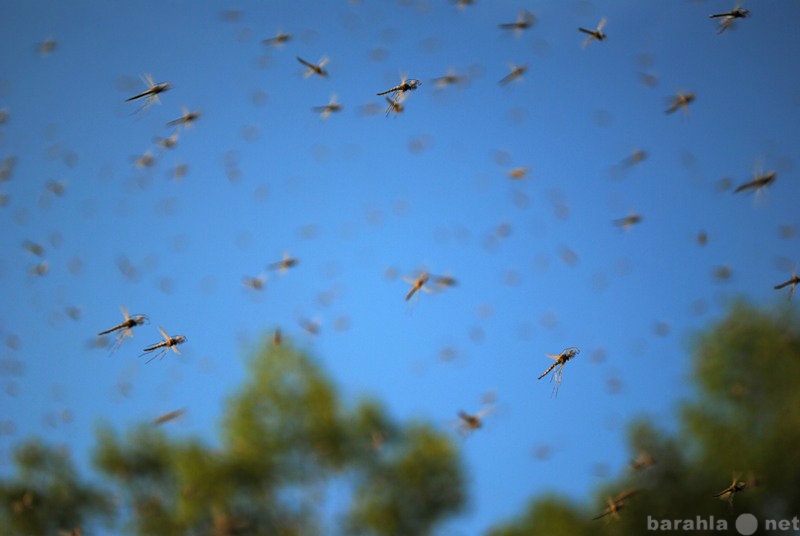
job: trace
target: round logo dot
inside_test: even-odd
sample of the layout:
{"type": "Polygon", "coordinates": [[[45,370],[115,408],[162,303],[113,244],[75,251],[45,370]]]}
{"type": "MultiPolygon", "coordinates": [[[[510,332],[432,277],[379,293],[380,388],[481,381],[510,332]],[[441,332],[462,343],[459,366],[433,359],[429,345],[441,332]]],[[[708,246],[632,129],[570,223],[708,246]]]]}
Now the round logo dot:
{"type": "Polygon", "coordinates": [[[753,514],[747,513],[743,513],[737,517],[735,525],[738,532],[743,535],[747,536],[752,535],[756,531],[758,527],[758,523],[757,519],[753,514]]]}

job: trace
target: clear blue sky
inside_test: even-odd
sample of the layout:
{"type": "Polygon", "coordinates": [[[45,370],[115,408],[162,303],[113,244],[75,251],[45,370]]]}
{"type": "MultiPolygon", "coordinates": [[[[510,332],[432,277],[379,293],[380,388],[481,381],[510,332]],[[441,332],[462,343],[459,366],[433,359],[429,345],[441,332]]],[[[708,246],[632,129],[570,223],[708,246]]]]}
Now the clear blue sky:
{"type": "Polygon", "coordinates": [[[184,419],[166,425],[176,434],[199,434],[212,440],[225,400],[242,382],[246,357],[260,337],[276,327],[317,358],[350,398],[379,396],[397,419],[429,419],[455,435],[456,411],[478,411],[485,392],[495,392],[498,404],[481,430],[462,441],[472,498],[468,513],[443,529],[445,534],[474,534],[522,509],[530,495],[552,491],[583,500],[594,485],[629,462],[623,426],[643,414],[674,430],[677,401],[691,395],[688,356],[692,334],[723,314],[725,304],[739,295],[763,305],[787,299],[771,287],[788,278],[799,259],[800,191],[797,178],[800,101],[799,2],[746,2],[753,15],[720,35],[708,14],[733,8],[730,1],[501,2],[481,0],[461,10],[448,1],[360,2],[99,2],[3,2],[0,6],[0,109],[8,113],[0,128],[0,159],[16,158],[11,177],[0,183],[0,292],[1,472],[9,471],[12,445],[31,434],[68,445],[85,467],[96,423],[108,420],[120,428],[186,407],[184,419]],[[119,305],[151,318],[114,354],[90,346],[97,332],[120,321],[119,305]],[[406,282],[421,268],[458,279],[458,287],[405,302],[406,282]],[[384,118],[385,102],[374,94],[398,83],[402,72],[422,82],[398,117],[384,118]],[[582,353],[565,367],[559,398],[550,398],[551,384],[535,379],[551,362],[544,356],[572,345],[582,353]],[[146,364],[139,353],[160,338],[156,326],[189,337],[182,354],[146,364]],[[242,277],[258,275],[287,251],[301,262],[282,276],[271,272],[261,292],[244,289],[242,277]],[[160,151],[152,140],[174,132],[165,123],[182,115],[182,106],[203,112],[192,128],[179,130],[177,147],[160,151]],[[143,90],[142,73],[173,86],[146,110],[125,99],[143,90]],[[758,194],[732,191],[759,170],[777,170],[776,182],[758,194]],[[537,16],[536,25],[517,36],[497,24],[514,21],[523,6],[537,16]],[[697,94],[688,112],[666,115],[667,98],[682,90],[697,94]],[[305,77],[295,55],[314,62],[327,55],[329,78],[305,77]],[[605,16],[607,39],[582,48],[578,26],[593,28],[605,16]],[[345,108],[324,121],[312,111],[335,95],[345,108]],[[433,81],[453,68],[470,81],[438,90],[433,81]],[[640,148],[648,158],[621,174],[614,167],[640,148]],[[510,63],[529,67],[522,79],[501,87],[510,63]],[[295,36],[280,49],[261,43],[280,30],[295,36]],[[626,231],[612,222],[635,212],[644,219],[626,231]],[[150,149],[157,158],[154,167],[137,169],[135,159],[150,149]],[[316,337],[300,328],[301,317],[321,323],[316,337]],[[139,276],[128,279],[117,266],[125,257],[139,276]],[[30,275],[31,267],[45,259],[50,270],[43,276],[30,275]],[[45,247],[41,258],[25,249],[26,240],[45,247]],[[527,177],[513,181],[507,172],[529,166],[527,177]],[[170,174],[180,163],[189,167],[182,180],[170,174]],[[37,50],[49,38],[57,45],[48,55],[37,50]],[[540,446],[551,449],[546,460],[533,456],[540,446]],[[56,181],[65,187],[60,196],[47,187],[56,181]],[[656,77],[655,87],[642,82],[642,73],[656,77]],[[714,277],[725,266],[730,278],[714,277]]]}

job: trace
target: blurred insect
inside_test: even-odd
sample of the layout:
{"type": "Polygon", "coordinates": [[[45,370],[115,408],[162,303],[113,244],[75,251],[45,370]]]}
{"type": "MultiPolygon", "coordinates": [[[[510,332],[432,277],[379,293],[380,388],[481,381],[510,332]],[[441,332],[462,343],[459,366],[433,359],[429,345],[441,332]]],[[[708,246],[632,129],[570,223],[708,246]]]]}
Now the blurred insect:
{"type": "Polygon", "coordinates": [[[39,53],[43,56],[47,55],[53,52],[57,47],[57,42],[53,38],[49,38],[44,41],[38,44],[36,48],[39,53]]]}
{"type": "Polygon", "coordinates": [[[306,78],[315,74],[321,77],[327,77],[329,73],[323,67],[328,63],[329,59],[326,57],[321,58],[317,64],[313,64],[297,56],[297,60],[302,64],[307,67],[306,72],[305,70],[302,77],[306,78]]]}
{"type": "Polygon", "coordinates": [[[533,26],[537,20],[535,15],[522,8],[519,13],[516,21],[509,23],[504,23],[497,25],[502,29],[514,30],[515,37],[519,37],[522,31],[533,26]]]}
{"type": "Polygon", "coordinates": [[[167,82],[155,84],[151,75],[146,73],[143,76],[144,81],[148,84],[148,89],[127,99],[126,102],[136,100],[141,98],[145,98],[147,99],[141,110],[145,109],[153,103],[156,102],[160,103],[159,94],[163,93],[171,88],[171,84],[167,82]]]}
{"type": "Polygon", "coordinates": [[[133,328],[144,324],[148,322],[148,319],[146,315],[138,314],[140,315],[129,316],[127,309],[123,306],[119,306],[124,317],[124,321],[111,328],[98,333],[98,338],[114,332],[118,332],[116,341],[113,345],[111,351],[112,353],[118,349],[126,337],[133,337],[133,328]]]}
{"type": "Polygon", "coordinates": [[[639,488],[631,488],[619,494],[613,498],[609,497],[607,500],[608,505],[604,511],[592,518],[593,521],[604,517],[608,515],[612,515],[616,518],[620,518],[618,512],[626,505],[629,498],[639,493],[639,488]]]}
{"type": "Polygon", "coordinates": [[[607,35],[602,31],[607,22],[607,18],[602,18],[598,25],[596,29],[592,30],[581,27],[577,28],[581,32],[589,35],[581,46],[585,48],[592,40],[604,41],[607,37],[607,35]]]}
{"type": "Polygon", "coordinates": [[[151,151],[148,150],[140,156],[134,159],[135,168],[139,169],[147,167],[148,168],[154,166],[156,162],[156,160],[151,151]]]}
{"type": "Polygon", "coordinates": [[[278,31],[280,32],[273,37],[262,40],[262,43],[268,46],[273,46],[282,47],[286,43],[292,39],[292,35],[288,33],[278,31]]]}
{"type": "Polygon", "coordinates": [[[153,353],[152,357],[145,362],[148,363],[157,358],[163,357],[170,349],[177,354],[181,354],[177,347],[177,346],[184,343],[189,339],[182,335],[172,337],[167,334],[164,329],[159,326],[158,329],[164,340],[158,343],[145,348],[143,350],[142,356],[148,353],[153,353]]]}
{"type": "Polygon", "coordinates": [[[424,285],[428,282],[430,276],[428,272],[422,271],[417,277],[413,279],[404,277],[404,280],[412,285],[405,297],[405,301],[409,300],[420,290],[427,292],[431,292],[431,290],[424,285]]]}
{"type": "Polygon", "coordinates": [[[509,63],[510,72],[498,82],[501,85],[506,85],[513,81],[517,80],[522,77],[527,70],[527,66],[524,64],[518,66],[509,63]]]}
{"type": "Polygon", "coordinates": [[[482,427],[482,421],[485,416],[493,410],[492,406],[488,406],[474,414],[469,414],[463,411],[458,411],[459,423],[458,429],[461,435],[465,436],[482,427]]]}
{"type": "Polygon", "coordinates": [[[396,116],[404,111],[404,107],[401,102],[393,100],[386,96],[385,99],[388,104],[385,114],[387,118],[392,112],[396,116]]]}
{"type": "Polygon", "coordinates": [[[773,171],[766,173],[756,174],[752,180],[742,184],[735,189],[733,193],[736,193],[747,190],[755,190],[757,194],[764,188],[774,183],[777,177],[777,173],[773,171]]]}
{"type": "Polygon", "coordinates": [[[688,107],[696,98],[694,92],[680,92],[673,96],[668,98],[669,108],[665,110],[665,114],[670,114],[682,108],[684,110],[684,114],[688,114],[688,107]]]}
{"type": "Polygon", "coordinates": [[[613,221],[614,224],[621,227],[626,230],[628,230],[634,225],[640,223],[644,219],[641,215],[633,213],[623,218],[620,218],[613,221]]]}
{"type": "Polygon", "coordinates": [[[456,5],[456,6],[459,10],[464,8],[469,5],[473,5],[474,4],[474,0],[452,0],[456,5]]]}
{"type": "Polygon", "coordinates": [[[436,290],[455,287],[458,283],[456,279],[448,275],[438,276],[433,276],[429,275],[429,279],[432,279],[432,283],[436,288],[436,290]]]}
{"type": "Polygon", "coordinates": [[[729,504],[729,507],[732,511],[733,505],[733,499],[735,495],[745,490],[748,486],[748,482],[744,480],[739,480],[739,475],[735,473],[732,482],[729,486],[713,496],[714,498],[718,498],[722,500],[727,500],[729,504]]]}
{"type": "Polygon", "coordinates": [[[176,130],[169,137],[165,138],[158,137],[154,138],[154,142],[159,148],[167,150],[176,147],[178,140],[178,134],[176,130]]]}
{"type": "Polygon", "coordinates": [[[648,453],[642,451],[630,464],[630,469],[634,471],[641,471],[653,466],[657,463],[656,459],[648,453]]]}
{"type": "Polygon", "coordinates": [[[733,9],[727,12],[709,15],[709,18],[717,18],[721,19],[719,22],[719,28],[718,33],[722,33],[726,30],[732,27],[736,19],[749,17],[750,11],[741,7],[742,2],[738,2],[733,9]]]}
{"type": "Polygon", "coordinates": [[[289,269],[297,265],[299,262],[298,258],[291,257],[288,253],[284,253],[283,258],[279,261],[274,262],[267,265],[266,268],[269,270],[278,270],[281,274],[286,272],[289,269]]]}
{"type": "Polygon", "coordinates": [[[257,291],[262,290],[266,281],[266,277],[263,274],[256,277],[243,276],[243,283],[246,287],[257,291]]]}
{"type": "Polygon", "coordinates": [[[34,255],[41,257],[45,251],[43,246],[37,243],[33,242],[29,240],[23,241],[23,247],[28,251],[34,255]]]}
{"type": "Polygon", "coordinates": [[[796,266],[794,270],[793,270],[791,278],[784,282],[774,286],[774,290],[779,290],[785,288],[786,286],[790,286],[790,290],[788,296],[788,298],[790,301],[795,291],[796,286],[800,283],[800,277],[797,275],[796,266]]]}
{"type": "Polygon", "coordinates": [[[180,126],[189,127],[201,116],[201,112],[197,111],[189,111],[184,105],[182,108],[183,114],[182,116],[167,123],[166,124],[167,127],[180,126]]]}
{"type": "Polygon", "coordinates": [[[179,410],[174,410],[164,414],[160,416],[153,420],[153,425],[160,425],[180,417],[185,414],[186,410],[184,409],[177,409],[179,410]]]}
{"type": "Polygon", "coordinates": [[[458,74],[455,70],[451,68],[446,72],[448,73],[443,76],[432,79],[435,89],[443,89],[451,85],[461,84],[467,81],[466,77],[458,74]]]}
{"type": "Polygon", "coordinates": [[[328,118],[332,113],[336,113],[341,111],[343,107],[337,100],[336,95],[332,95],[327,105],[317,106],[311,109],[315,112],[320,113],[320,117],[324,120],[328,118]]]}
{"type": "Polygon", "coordinates": [[[511,179],[517,180],[526,178],[530,167],[524,166],[520,166],[522,167],[517,167],[509,170],[508,174],[511,179]]]}
{"type": "Polygon", "coordinates": [[[540,380],[555,369],[555,371],[551,379],[554,383],[553,392],[552,390],[551,396],[557,396],[560,384],[561,384],[564,365],[581,352],[577,347],[570,347],[565,349],[559,354],[544,354],[547,356],[555,360],[536,380],[540,380]]]}
{"type": "Polygon", "coordinates": [[[282,333],[280,329],[281,328],[276,328],[274,332],[273,333],[272,342],[273,346],[280,346],[282,343],[282,333]]]}
{"type": "Polygon", "coordinates": [[[39,263],[29,267],[29,274],[37,276],[43,276],[47,274],[49,270],[49,265],[48,261],[44,260],[39,263]]]}

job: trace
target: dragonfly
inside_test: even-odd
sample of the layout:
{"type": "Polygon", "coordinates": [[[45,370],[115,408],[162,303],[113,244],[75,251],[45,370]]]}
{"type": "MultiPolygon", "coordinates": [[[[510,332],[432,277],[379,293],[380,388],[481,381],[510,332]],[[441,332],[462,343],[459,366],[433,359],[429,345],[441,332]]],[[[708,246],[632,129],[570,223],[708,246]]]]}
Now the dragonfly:
{"type": "Polygon", "coordinates": [[[164,138],[158,137],[154,138],[154,143],[162,149],[171,149],[177,146],[178,138],[178,131],[174,131],[169,137],[164,138]]]}
{"type": "Polygon", "coordinates": [[[719,28],[718,33],[721,33],[733,26],[736,19],[745,18],[749,17],[750,11],[741,7],[742,3],[740,2],[731,10],[727,12],[708,15],[711,19],[717,18],[721,19],[719,22],[719,28]]]}
{"type": "Polygon", "coordinates": [[[185,414],[186,410],[184,409],[178,409],[166,413],[160,416],[153,420],[153,425],[160,425],[180,417],[185,414]]]}
{"type": "Polygon", "coordinates": [[[458,74],[455,70],[450,68],[445,75],[433,79],[433,82],[436,89],[443,89],[451,85],[455,85],[460,84],[467,82],[467,78],[464,76],[458,74]]]}
{"type": "Polygon", "coordinates": [[[620,218],[613,221],[614,224],[621,227],[626,230],[630,229],[634,225],[642,222],[643,218],[640,214],[633,213],[623,218],[620,218]]]}
{"type": "Polygon", "coordinates": [[[419,79],[408,79],[405,75],[402,76],[400,84],[386,90],[377,93],[376,96],[383,96],[391,94],[391,98],[385,97],[389,105],[386,113],[387,117],[392,111],[396,114],[403,111],[403,107],[401,104],[406,97],[408,92],[416,90],[422,83],[419,79]]]}
{"type": "Polygon", "coordinates": [[[343,107],[337,100],[336,95],[333,95],[327,104],[322,106],[317,106],[311,109],[315,112],[320,113],[320,117],[324,120],[328,118],[332,113],[336,113],[341,111],[343,107]]]}
{"type": "Polygon", "coordinates": [[[774,287],[775,290],[779,290],[784,288],[790,285],[790,290],[788,295],[788,299],[792,300],[791,299],[797,285],[800,284],[800,277],[797,275],[796,266],[794,270],[793,270],[791,278],[784,282],[776,285],[774,287]]]}
{"type": "Polygon", "coordinates": [[[693,92],[678,92],[676,95],[668,98],[669,106],[667,110],[665,110],[665,114],[671,114],[680,109],[684,109],[684,114],[688,114],[688,106],[697,98],[693,92]]]}
{"type": "Polygon", "coordinates": [[[536,380],[540,380],[546,376],[555,369],[553,376],[551,377],[551,381],[554,381],[554,387],[551,396],[557,396],[559,387],[561,383],[564,365],[581,352],[577,347],[570,347],[565,349],[559,354],[544,354],[547,356],[555,360],[536,380]]]}
{"type": "Polygon", "coordinates": [[[148,363],[157,358],[163,357],[166,353],[170,349],[177,354],[181,354],[177,347],[177,346],[184,343],[188,340],[186,336],[180,335],[173,337],[169,336],[163,328],[159,326],[158,329],[164,339],[160,342],[143,349],[143,355],[150,353],[153,353],[152,357],[145,362],[148,363]]]}
{"type": "Polygon", "coordinates": [[[492,406],[488,406],[473,414],[469,414],[463,411],[458,411],[459,423],[459,432],[465,436],[482,427],[482,421],[485,416],[493,410],[492,406]]]}
{"type": "Polygon", "coordinates": [[[183,113],[181,117],[170,121],[166,125],[167,127],[180,126],[189,127],[201,116],[201,112],[197,111],[190,111],[184,105],[182,108],[183,113]]]}
{"type": "Polygon", "coordinates": [[[315,74],[321,77],[327,77],[329,73],[323,67],[328,63],[329,59],[326,57],[321,58],[317,64],[313,64],[303,59],[296,55],[297,60],[302,64],[307,67],[306,72],[305,70],[302,77],[307,78],[315,74]]]}
{"type": "Polygon", "coordinates": [[[583,33],[588,34],[588,36],[581,46],[585,48],[592,40],[604,41],[608,36],[602,31],[607,22],[607,18],[602,18],[595,30],[592,30],[581,27],[578,28],[579,31],[583,33]]]}
{"type": "Polygon", "coordinates": [[[124,321],[108,329],[98,333],[98,338],[117,331],[117,339],[112,348],[112,353],[119,348],[126,337],[133,337],[133,328],[144,324],[148,322],[148,319],[146,315],[140,314],[129,316],[127,309],[123,306],[119,306],[124,318],[124,321]]]}
{"type": "Polygon", "coordinates": [[[142,76],[148,87],[148,89],[127,99],[126,102],[136,100],[142,98],[147,98],[145,105],[141,108],[143,109],[149,106],[154,102],[160,102],[158,95],[168,90],[172,87],[170,83],[166,82],[156,84],[150,74],[147,73],[142,76]]]}
{"type": "Polygon", "coordinates": [[[284,253],[283,258],[279,261],[274,262],[267,265],[266,268],[269,270],[278,270],[282,274],[299,263],[298,259],[290,256],[288,253],[284,253]]]}
{"type": "Polygon", "coordinates": [[[607,500],[608,505],[604,511],[592,518],[592,520],[600,519],[608,515],[612,515],[616,518],[620,517],[618,513],[623,507],[627,505],[628,499],[640,492],[639,488],[632,488],[622,492],[613,498],[609,497],[607,500]]]}
{"type": "Polygon", "coordinates": [[[256,277],[246,276],[243,277],[243,283],[246,287],[257,291],[262,290],[265,284],[266,280],[266,276],[262,274],[256,277]]]}
{"type": "Polygon", "coordinates": [[[748,486],[748,482],[744,480],[739,480],[739,475],[735,475],[730,485],[721,491],[713,495],[714,498],[718,498],[722,500],[727,500],[731,509],[733,508],[733,499],[735,495],[745,490],[748,486]]]}
{"type": "Polygon", "coordinates": [[[395,100],[388,98],[390,97],[385,97],[385,99],[388,104],[385,114],[387,118],[392,112],[396,116],[404,111],[404,107],[400,101],[395,100]]]}
{"type": "Polygon", "coordinates": [[[747,190],[755,190],[757,194],[764,188],[774,183],[777,177],[777,173],[774,171],[758,174],[751,180],[738,186],[733,192],[736,193],[747,190]]]}
{"type": "Polygon", "coordinates": [[[515,37],[519,37],[522,31],[532,27],[537,20],[535,15],[522,8],[519,13],[517,18],[514,22],[508,23],[504,23],[497,25],[502,29],[514,30],[515,37]]]}
{"type": "Polygon", "coordinates": [[[527,66],[528,65],[524,64],[517,66],[513,64],[509,64],[510,72],[498,82],[501,85],[505,85],[522,77],[527,70],[527,66]]]}
{"type": "Polygon", "coordinates": [[[268,38],[263,40],[262,43],[269,46],[275,46],[280,47],[292,39],[292,35],[291,34],[279,31],[275,36],[268,38]]]}
{"type": "Polygon", "coordinates": [[[411,287],[405,297],[405,301],[410,300],[417,292],[421,290],[427,292],[431,292],[431,289],[424,285],[429,281],[430,277],[429,273],[423,270],[417,277],[413,279],[404,277],[403,279],[411,285],[411,287]]]}

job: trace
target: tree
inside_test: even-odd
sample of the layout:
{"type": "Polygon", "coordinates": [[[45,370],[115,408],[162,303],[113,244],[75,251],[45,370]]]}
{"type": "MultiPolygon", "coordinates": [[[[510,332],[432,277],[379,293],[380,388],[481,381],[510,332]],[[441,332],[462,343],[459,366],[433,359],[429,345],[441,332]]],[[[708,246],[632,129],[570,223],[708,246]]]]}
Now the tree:
{"type": "MultiPolygon", "coordinates": [[[[146,535],[305,535],[335,533],[374,535],[427,535],[439,521],[459,511],[464,503],[464,479],[457,450],[451,439],[424,423],[399,424],[391,420],[378,402],[365,399],[349,408],[341,401],[332,383],[310,358],[286,346],[265,345],[249,364],[249,376],[242,388],[229,399],[221,427],[219,445],[210,446],[195,438],[173,438],[163,429],[145,423],[122,435],[105,425],[98,432],[95,465],[111,485],[111,493],[119,504],[115,521],[127,533],[146,535]]],[[[110,501],[100,502],[104,509],[91,507],[105,496],[86,492],[67,504],[58,503],[54,508],[63,509],[70,526],[90,527],[98,513],[110,514],[110,501]]],[[[23,525],[8,511],[2,523],[20,534],[53,533],[38,527],[61,527],[65,524],[23,525]]]]}
{"type": "Polygon", "coordinates": [[[733,305],[723,320],[697,336],[694,342],[692,377],[697,389],[697,398],[684,404],[680,412],[680,432],[671,438],[643,420],[632,423],[628,431],[632,460],[644,452],[655,465],[627,471],[599,489],[591,506],[577,506],[550,496],[533,499],[523,515],[493,528],[491,536],[513,536],[527,534],[627,534],[647,533],[658,520],[691,520],[697,525],[697,518],[723,520],[730,531],[734,531],[736,517],[743,512],[752,513],[762,524],[767,520],[790,520],[798,514],[796,509],[800,501],[800,392],[796,385],[800,375],[800,319],[796,309],[786,306],[763,311],[742,301],[733,305]],[[619,511],[597,520],[592,519],[610,505],[622,490],[640,489],[636,495],[624,501],[619,511]],[[741,489],[713,498],[735,480],[741,489]]]}

